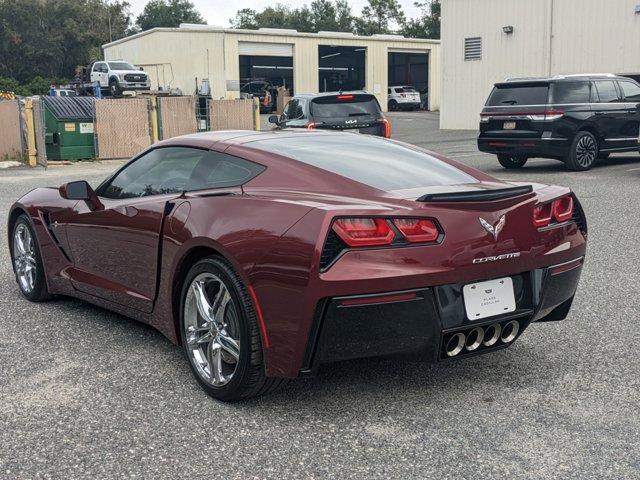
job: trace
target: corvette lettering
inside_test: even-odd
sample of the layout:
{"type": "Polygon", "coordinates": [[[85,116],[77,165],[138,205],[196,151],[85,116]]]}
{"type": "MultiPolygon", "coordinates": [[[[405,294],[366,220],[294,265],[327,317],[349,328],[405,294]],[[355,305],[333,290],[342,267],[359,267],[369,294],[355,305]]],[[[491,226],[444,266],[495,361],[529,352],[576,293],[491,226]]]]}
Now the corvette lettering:
{"type": "Polygon", "coordinates": [[[511,253],[503,254],[496,256],[492,256],[477,258],[473,259],[473,263],[476,264],[483,263],[492,262],[510,259],[516,258],[520,257],[520,252],[511,253]]]}

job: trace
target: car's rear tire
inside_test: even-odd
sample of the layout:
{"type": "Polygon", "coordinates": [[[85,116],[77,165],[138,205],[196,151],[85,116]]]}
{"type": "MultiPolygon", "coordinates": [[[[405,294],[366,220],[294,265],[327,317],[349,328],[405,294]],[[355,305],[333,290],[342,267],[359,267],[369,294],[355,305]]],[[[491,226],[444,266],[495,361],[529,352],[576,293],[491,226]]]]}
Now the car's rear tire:
{"type": "Polygon", "coordinates": [[[527,162],[528,158],[524,156],[520,156],[516,155],[517,156],[506,155],[500,154],[502,155],[497,155],[498,161],[500,165],[507,169],[515,169],[522,168],[527,162]]]}
{"type": "Polygon", "coordinates": [[[215,255],[200,260],[191,267],[183,283],[180,306],[180,329],[183,348],[192,370],[199,384],[213,398],[223,401],[235,401],[269,393],[279,387],[285,380],[266,377],[261,336],[254,306],[245,286],[230,264],[220,257],[215,255]]]}
{"type": "Polygon", "coordinates": [[[581,131],[576,134],[571,145],[569,153],[565,160],[565,163],[568,169],[575,171],[584,171],[588,170],[592,167],[599,155],[597,140],[594,135],[587,131],[581,131]]]}
{"type": "Polygon", "coordinates": [[[14,271],[19,288],[24,297],[33,302],[40,302],[48,300],[53,297],[49,292],[46,283],[45,272],[37,238],[27,216],[23,214],[18,217],[14,225],[11,240],[11,258],[14,271]]]}
{"type": "Polygon", "coordinates": [[[391,111],[397,111],[398,109],[398,102],[395,100],[390,100],[388,103],[388,110],[391,111]]]}

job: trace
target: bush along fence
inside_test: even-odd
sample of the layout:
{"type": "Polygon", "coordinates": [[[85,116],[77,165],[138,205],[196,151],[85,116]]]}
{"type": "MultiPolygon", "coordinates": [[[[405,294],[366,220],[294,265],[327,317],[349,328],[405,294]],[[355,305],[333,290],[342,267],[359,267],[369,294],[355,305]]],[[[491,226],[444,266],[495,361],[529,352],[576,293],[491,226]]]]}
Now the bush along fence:
{"type": "Polygon", "coordinates": [[[97,99],[90,97],[34,97],[11,100],[0,100],[0,160],[13,159],[24,161],[30,166],[47,165],[49,161],[66,160],[129,158],[159,140],[206,130],[260,129],[259,107],[257,99],[239,100],[211,100],[191,96],[169,97],[151,95],[114,99],[97,99]]]}

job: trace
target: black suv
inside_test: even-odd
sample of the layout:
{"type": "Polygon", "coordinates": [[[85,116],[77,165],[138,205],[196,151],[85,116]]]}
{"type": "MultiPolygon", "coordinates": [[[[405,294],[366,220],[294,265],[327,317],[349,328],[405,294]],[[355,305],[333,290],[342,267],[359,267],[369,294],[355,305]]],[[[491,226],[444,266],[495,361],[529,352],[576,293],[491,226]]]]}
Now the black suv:
{"type": "Polygon", "coordinates": [[[597,159],[606,159],[610,153],[639,151],[640,109],[640,85],[632,79],[610,74],[595,75],[571,75],[548,78],[520,79],[509,80],[495,85],[481,114],[478,148],[484,152],[497,154],[499,163],[506,168],[520,168],[532,157],[552,158],[563,161],[569,169],[578,171],[590,169],[597,159]]]}
{"type": "Polygon", "coordinates": [[[391,138],[391,124],[384,116],[375,95],[360,91],[357,92],[346,92],[296,95],[288,102],[280,116],[275,115],[269,116],[269,122],[274,124],[279,128],[296,128],[345,130],[391,138]]]}

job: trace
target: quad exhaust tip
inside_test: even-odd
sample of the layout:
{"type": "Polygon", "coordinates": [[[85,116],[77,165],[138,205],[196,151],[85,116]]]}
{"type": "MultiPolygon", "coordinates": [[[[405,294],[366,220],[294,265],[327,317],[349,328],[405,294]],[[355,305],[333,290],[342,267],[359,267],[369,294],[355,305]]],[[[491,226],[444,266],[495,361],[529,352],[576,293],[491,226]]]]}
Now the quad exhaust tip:
{"type": "Polygon", "coordinates": [[[490,348],[495,346],[499,343],[506,344],[511,343],[517,336],[521,327],[517,320],[511,320],[503,325],[497,322],[483,327],[478,326],[466,332],[457,332],[450,335],[445,345],[445,352],[447,357],[454,357],[460,354],[463,350],[470,353],[481,347],[490,348]]]}

